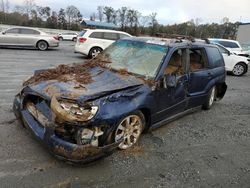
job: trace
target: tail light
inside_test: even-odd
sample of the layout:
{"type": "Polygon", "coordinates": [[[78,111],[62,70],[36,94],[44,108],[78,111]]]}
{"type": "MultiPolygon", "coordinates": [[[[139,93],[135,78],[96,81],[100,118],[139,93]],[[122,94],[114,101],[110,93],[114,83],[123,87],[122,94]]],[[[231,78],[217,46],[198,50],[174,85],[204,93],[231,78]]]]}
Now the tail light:
{"type": "Polygon", "coordinates": [[[77,40],[81,43],[83,43],[88,39],[81,37],[77,40]]]}
{"type": "Polygon", "coordinates": [[[52,37],[56,40],[59,40],[59,37],[58,36],[54,36],[52,37]]]}

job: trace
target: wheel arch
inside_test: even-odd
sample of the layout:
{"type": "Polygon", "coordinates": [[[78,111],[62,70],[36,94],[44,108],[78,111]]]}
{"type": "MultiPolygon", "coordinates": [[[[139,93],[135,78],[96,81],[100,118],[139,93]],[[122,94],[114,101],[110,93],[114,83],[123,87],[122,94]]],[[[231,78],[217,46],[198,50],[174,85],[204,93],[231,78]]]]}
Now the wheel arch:
{"type": "Polygon", "coordinates": [[[92,46],[89,50],[88,56],[89,55],[90,55],[91,50],[95,48],[98,48],[102,50],[103,52],[103,48],[99,46],[95,45],[97,46],[92,46]]]}
{"type": "Polygon", "coordinates": [[[144,131],[146,131],[150,128],[151,124],[151,112],[149,108],[139,108],[141,109],[137,109],[140,111],[141,111],[141,112],[144,116],[145,122],[145,126],[144,131]]]}

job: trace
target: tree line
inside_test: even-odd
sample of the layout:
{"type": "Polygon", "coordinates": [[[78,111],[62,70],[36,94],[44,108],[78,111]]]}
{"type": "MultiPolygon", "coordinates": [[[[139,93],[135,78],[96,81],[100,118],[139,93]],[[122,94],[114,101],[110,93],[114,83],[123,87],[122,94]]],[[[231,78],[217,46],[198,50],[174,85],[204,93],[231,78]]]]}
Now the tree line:
{"type": "MultiPolygon", "coordinates": [[[[157,19],[157,13],[152,12],[151,14],[145,16],[138,11],[125,6],[118,9],[108,6],[98,6],[96,11],[95,11],[89,15],[89,20],[113,23],[119,26],[121,30],[125,31],[133,35],[145,35],[154,36],[160,33],[171,34],[187,35],[199,38],[206,38],[211,37],[235,39],[239,22],[234,23],[230,22],[228,18],[222,18],[221,23],[201,24],[203,19],[199,18],[193,19],[187,22],[178,24],[166,25],[160,24],[157,19]]],[[[79,9],[73,5],[68,6],[65,8],[61,8],[58,12],[53,10],[48,6],[40,6],[36,5],[35,0],[23,0],[23,4],[16,6],[11,10],[10,9],[9,0],[0,0],[0,23],[4,24],[15,25],[39,27],[58,29],[78,30],[82,29],[80,22],[83,17],[79,9]]]]}

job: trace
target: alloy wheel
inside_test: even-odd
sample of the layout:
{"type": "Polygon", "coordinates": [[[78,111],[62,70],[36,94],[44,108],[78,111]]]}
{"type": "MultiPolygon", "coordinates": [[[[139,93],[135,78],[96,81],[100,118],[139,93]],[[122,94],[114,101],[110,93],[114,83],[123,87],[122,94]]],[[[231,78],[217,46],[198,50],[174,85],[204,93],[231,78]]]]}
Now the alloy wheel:
{"type": "Polygon", "coordinates": [[[129,148],[135,144],[138,140],[142,132],[143,126],[142,121],[140,117],[136,115],[132,115],[128,116],[124,119],[121,122],[117,128],[116,132],[115,133],[115,141],[119,141],[122,138],[124,138],[123,142],[119,145],[120,150],[121,149],[125,149],[129,148]]]}

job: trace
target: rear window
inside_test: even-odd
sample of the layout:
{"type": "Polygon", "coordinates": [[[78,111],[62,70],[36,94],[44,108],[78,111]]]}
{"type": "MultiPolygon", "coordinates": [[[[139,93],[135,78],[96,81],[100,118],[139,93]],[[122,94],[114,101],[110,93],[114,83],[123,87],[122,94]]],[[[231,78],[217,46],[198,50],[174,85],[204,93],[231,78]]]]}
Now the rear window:
{"type": "Polygon", "coordinates": [[[104,39],[111,40],[118,40],[118,34],[117,33],[105,32],[104,33],[104,39]]]}
{"type": "Polygon", "coordinates": [[[81,32],[80,30],[79,36],[82,37],[86,32],[86,30],[82,30],[81,32]]]}
{"type": "Polygon", "coordinates": [[[119,34],[119,38],[121,39],[129,37],[131,37],[125,34],[119,34]]]}
{"type": "Polygon", "coordinates": [[[102,39],[103,37],[103,32],[92,32],[94,33],[90,34],[89,38],[93,38],[102,39]]]}
{"type": "Polygon", "coordinates": [[[224,61],[222,56],[220,52],[217,48],[213,47],[209,47],[208,49],[207,47],[207,53],[210,60],[211,65],[209,66],[214,68],[224,66],[224,61]]]}
{"type": "Polygon", "coordinates": [[[234,42],[224,41],[217,41],[217,42],[227,48],[240,48],[238,44],[234,42]]]}

